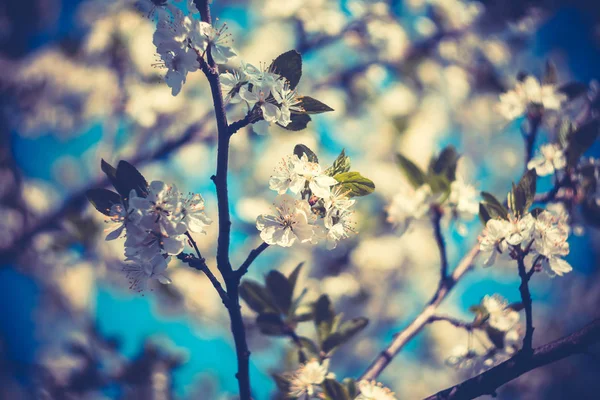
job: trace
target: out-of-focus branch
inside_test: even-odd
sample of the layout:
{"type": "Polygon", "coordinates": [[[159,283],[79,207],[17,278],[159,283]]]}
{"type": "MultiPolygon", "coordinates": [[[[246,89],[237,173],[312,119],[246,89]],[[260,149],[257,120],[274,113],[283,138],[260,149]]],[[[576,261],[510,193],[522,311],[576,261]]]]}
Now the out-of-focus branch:
{"type": "Polygon", "coordinates": [[[473,323],[460,320],[453,317],[441,315],[434,315],[430,317],[429,322],[431,323],[435,322],[444,321],[449,323],[454,326],[458,328],[462,328],[470,331],[471,330],[473,329],[473,323]]]}
{"type": "Polygon", "coordinates": [[[396,335],[392,341],[375,359],[359,379],[371,380],[375,380],[404,346],[430,322],[438,307],[454,286],[471,268],[475,258],[479,252],[479,245],[477,244],[464,256],[452,273],[445,281],[441,281],[436,293],[425,307],[409,325],[396,335]]]}
{"type": "Polygon", "coordinates": [[[578,353],[584,352],[591,345],[600,341],[600,319],[596,319],[585,327],[572,334],[537,348],[529,356],[519,352],[512,358],[481,374],[452,387],[446,389],[426,398],[425,400],[467,400],[476,398],[483,395],[495,395],[496,389],[518,377],[530,371],[578,353]]]}

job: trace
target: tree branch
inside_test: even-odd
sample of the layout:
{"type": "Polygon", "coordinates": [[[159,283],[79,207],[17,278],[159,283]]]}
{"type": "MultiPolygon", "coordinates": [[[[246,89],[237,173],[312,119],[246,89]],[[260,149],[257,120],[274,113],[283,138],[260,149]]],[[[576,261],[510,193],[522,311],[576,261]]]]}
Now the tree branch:
{"type": "Polygon", "coordinates": [[[532,353],[532,345],[534,326],[533,328],[532,313],[532,300],[528,284],[531,277],[531,275],[527,273],[524,261],[525,253],[520,249],[517,257],[518,269],[519,275],[521,279],[521,283],[519,287],[520,294],[526,317],[526,331],[521,352],[528,354],[532,353]]]}
{"type": "Polygon", "coordinates": [[[458,328],[462,328],[467,330],[469,331],[473,329],[473,323],[460,320],[453,317],[440,315],[432,315],[429,320],[428,322],[431,323],[440,321],[444,321],[449,323],[458,328]]]}
{"type": "Polygon", "coordinates": [[[252,263],[265,249],[269,247],[269,244],[263,242],[256,248],[251,251],[246,259],[239,268],[235,271],[238,281],[246,274],[249,268],[252,263]]]}
{"type": "MultiPolygon", "coordinates": [[[[236,376],[238,381],[240,400],[251,400],[249,369],[249,362],[250,352],[248,348],[244,323],[242,318],[239,294],[239,281],[233,273],[229,258],[231,221],[230,217],[227,179],[230,135],[230,129],[227,120],[219,77],[218,68],[211,55],[210,45],[206,51],[207,60],[205,63],[200,57],[200,65],[210,85],[218,131],[217,152],[217,163],[216,174],[212,178],[215,184],[217,196],[219,231],[217,245],[217,266],[223,277],[229,299],[228,310],[231,322],[231,329],[235,344],[236,350],[238,369],[236,376]]],[[[194,0],[204,22],[211,24],[210,8],[207,0],[194,0]]]]}
{"type": "Polygon", "coordinates": [[[359,379],[375,380],[397,354],[414,336],[418,334],[434,315],[439,305],[443,301],[454,286],[470,269],[476,256],[479,252],[479,246],[477,243],[462,259],[451,275],[445,281],[441,281],[436,292],[430,301],[419,314],[409,325],[396,335],[392,342],[380,353],[362,375],[359,379]]]}
{"type": "Polygon", "coordinates": [[[206,263],[204,257],[203,259],[198,251],[198,258],[191,254],[181,253],[177,256],[178,259],[184,262],[190,266],[190,267],[203,272],[209,279],[221,298],[224,305],[228,308],[229,302],[229,298],[226,292],[216,277],[208,267],[206,263]]]}
{"type": "Polygon", "coordinates": [[[572,334],[537,348],[528,356],[518,352],[514,357],[479,375],[429,397],[424,400],[467,400],[488,394],[494,395],[497,388],[530,371],[542,366],[547,365],[577,353],[583,352],[591,345],[600,341],[600,319],[596,319],[580,330],[572,334]]]}

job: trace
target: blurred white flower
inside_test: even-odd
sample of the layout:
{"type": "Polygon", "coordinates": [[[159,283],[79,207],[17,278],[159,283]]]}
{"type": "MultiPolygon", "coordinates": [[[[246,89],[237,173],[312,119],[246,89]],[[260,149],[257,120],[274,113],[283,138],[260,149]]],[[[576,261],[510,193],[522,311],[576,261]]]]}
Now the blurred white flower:
{"type": "Polygon", "coordinates": [[[321,364],[316,360],[311,360],[299,368],[292,376],[290,382],[290,397],[300,400],[307,400],[314,399],[321,391],[320,385],[322,384],[328,375],[327,366],[321,364]]]}
{"type": "Polygon", "coordinates": [[[540,154],[530,160],[526,167],[529,169],[535,169],[538,176],[545,176],[554,173],[555,171],[563,169],[566,165],[566,160],[563,149],[557,144],[545,144],[540,147],[540,154]]]}
{"type": "Polygon", "coordinates": [[[532,107],[541,108],[544,110],[559,110],[567,97],[558,91],[555,85],[549,84],[541,84],[534,76],[528,76],[522,81],[517,82],[514,89],[500,95],[500,102],[498,106],[499,112],[507,119],[511,120],[519,117],[526,113],[532,107]]]}
{"type": "Polygon", "coordinates": [[[267,244],[285,247],[291,247],[296,241],[305,242],[315,240],[314,229],[314,225],[315,217],[312,212],[309,203],[303,200],[296,200],[287,194],[283,194],[276,197],[274,202],[275,210],[275,215],[261,215],[257,218],[256,225],[261,237],[267,244]]]}
{"type": "Polygon", "coordinates": [[[447,203],[453,212],[455,212],[458,218],[464,220],[472,220],[479,212],[479,193],[474,186],[466,183],[459,176],[457,179],[451,183],[451,191],[447,203]]]}
{"type": "Polygon", "coordinates": [[[396,400],[395,394],[389,389],[385,387],[380,383],[373,381],[361,380],[357,385],[360,393],[356,399],[357,400],[396,400]]]}
{"type": "Polygon", "coordinates": [[[510,220],[508,226],[508,231],[505,239],[507,243],[513,246],[517,246],[523,243],[523,244],[528,245],[532,238],[534,230],[534,226],[535,220],[531,214],[527,214],[518,218],[509,215],[510,220]]]}
{"type": "Polygon", "coordinates": [[[569,254],[569,245],[567,241],[569,232],[569,227],[566,221],[566,215],[556,216],[548,211],[543,211],[537,217],[535,221],[535,229],[533,251],[541,257],[541,264],[550,274],[560,276],[571,271],[572,267],[569,263],[561,258],[569,254]]]}
{"type": "Polygon", "coordinates": [[[479,249],[485,260],[485,265],[489,266],[493,265],[498,254],[502,254],[506,252],[507,248],[505,238],[510,229],[509,222],[505,220],[495,219],[490,219],[486,224],[486,226],[479,238],[479,249]]]}
{"type": "Polygon", "coordinates": [[[433,194],[430,185],[424,184],[412,192],[406,191],[397,194],[393,199],[387,210],[388,216],[387,220],[396,226],[400,233],[404,233],[412,220],[417,220],[425,218],[429,213],[432,205],[438,200],[439,196],[433,194]]]}
{"type": "Polygon", "coordinates": [[[502,332],[507,332],[514,328],[519,321],[520,317],[518,312],[508,307],[508,302],[498,294],[490,296],[486,295],[483,299],[481,303],[489,315],[488,324],[495,329],[502,332]]]}

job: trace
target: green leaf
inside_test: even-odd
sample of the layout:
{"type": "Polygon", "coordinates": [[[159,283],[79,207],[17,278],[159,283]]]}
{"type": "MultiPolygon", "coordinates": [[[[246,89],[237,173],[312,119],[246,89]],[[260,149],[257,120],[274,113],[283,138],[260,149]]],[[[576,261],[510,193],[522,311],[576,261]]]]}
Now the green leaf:
{"type": "Polygon", "coordinates": [[[305,113],[310,114],[317,114],[326,112],[335,111],[333,109],[320,101],[308,96],[303,96],[299,98],[300,102],[299,106],[303,109],[305,113]]]}
{"type": "Polygon", "coordinates": [[[521,217],[532,205],[535,197],[536,189],[536,183],[537,177],[535,169],[526,171],[517,185],[513,184],[513,188],[508,197],[509,208],[512,210],[516,217],[521,217]]]}
{"type": "Polygon", "coordinates": [[[116,168],[114,168],[111,164],[107,163],[103,158],[101,161],[101,170],[104,172],[115,189],[120,193],[118,186],[118,182],[116,176],[116,168]]]}
{"type": "Polygon", "coordinates": [[[287,328],[281,318],[279,314],[275,313],[262,313],[257,316],[256,322],[262,334],[276,336],[282,336],[287,334],[287,328]]]}
{"type": "Polygon", "coordinates": [[[292,292],[293,294],[299,275],[299,274],[304,264],[304,262],[300,262],[294,269],[287,278],[292,292]]]}
{"type": "Polygon", "coordinates": [[[131,190],[135,190],[138,196],[143,197],[147,196],[148,192],[148,182],[135,167],[126,161],[121,160],[118,165],[116,171],[116,176],[120,189],[126,192],[118,192],[124,197],[128,197],[131,190]]]}
{"type": "Polygon", "coordinates": [[[326,395],[327,395],[327,399],[336,400],[351,400],[344,386],[335,380],[333,379],[326,379],[323,384],[323,388],[326,395]]]}
{"type": "Polygon", "coordinates": [[[322,345],[322,350],[327,353],[334,349],[336,347],[348,341],[355,335],[366,327],[368,323],[368,319],[363,317],[355,318],[345,322],[340,325],[337,331],[329,335],[322,345]]]}
{"type": "Polygon", "coordinates": [[[105,215],[110,216],[110,210],[113,204],[121,204],[121,197],[116,193],[112,191],[105,189],[98,188],[100,189],[91,189],[86,191],[86,196],[89,202],[100,212],[105,215]]]}
{"type": "Polygon", "coordinates": [[[571,100],[583,95],[585,95],[588,91],[588,85],[584,84],[584,83],[572,81],[562,85],[558,89],[558,91],[564,94],[571,100]]]}
{"type": "Polygon", "coordinates": [[[350,157],[345,155],[345,150],[343,149],[340,154],[336,159],[331,167],[324,171],[325,174],[331,176],[335,176],[336,174],[343,173],[350,171],[351,166],[350,157]]]}
{"type": "Polygon", "coordinates": [[[332,305],[327,295],[321,295],[315,304],[314,309],[314,320],[318,335],[320,341],[323,342],[330,333],[335,315],[332,305]]]}
{"type": "Polygon", "coordinates": [[[265,312],[276,312],[277,307],[267,289],[257,282],[250,280],[245,280],[240,284],[239,293],[241,297],[253,311],[260,313],[265,312]]]}
{"type": "Polygon", "coordinates": [[[276,124],[289,131],[299,131],[305,129],[310,121],[311,121],[311,117],[307,114],[291,114],[290,118],[291,122],[286,126],[284,126],[278,123],[276,124]]]}
{"type": "Polygon", "coordinates": [[[304,349],[305,349],[313,355],[318,356],[320,352],[318,346],[310,339],[306,337],[301,336],[297,338],[304,349]]]}
{"type": "Polygon", "coordinates": [[[479,203],[479,217],[484,226],[492,218],[489,212],[484,203],[479,203]]]}
{"type": "Polygon", "coordinates": [[[302,157],[305,153],[307,157],[309,162],[318,163],[318,158],[316,154],[310,149],[306,146],[302,144],[297,144],[294,148],[293,154],[294,153],[298,158],[302,158],[302,157]]]}
{"type": "Polygon", "coordinates": [[[406,177],[413,187],[417,188],[426,183],[426,176],[424,172],[415,164],[410,160],[401,154],[397,154],[397,160],[398,164],[404,173],[406,177]]]}
{"type": "Polygon", "coordinates": [[[360,173],[356,172],[345,172],[343,173],[337,174],[333,177],[340,183],[343,190],[348,192],[348,197],[361,196],[367,195],[371,193],[375,190],[375,186],[373,182],[367,178],[363,177],[360,173]]]}
{"type": "MultiPolygon", "coordinates": [[[[450,194],[451,184],[449,180],[445,176],[441,175],[432,175],[427,177],[427,182],[431,188],[432,193],[444,193],[446,196],[450,194]]],[[[441,205],[445,199],[445,196],[438,201],[441,205]]]]}
{"type": "Polygon", "coordinates": [[[491,218],[495,218],[498,217],[503,219],[508,220],[509,212],[499,200],[494,196],[490,193],[484,191],[480,193],[483,200],[482,202],[484,205],[491,218]]]}
{"type": "Polygon", "coordinates": [[[342,381],[349,395],[350,399],[355,399],[358,395],[359,394],[356,382],[353,378],[346,378],[342,381]]]}
{"type": "Polygon", "coordinates": [[[555,64],[548,60],[546,63],[545,70],[542,81],[543,84],[552,85],[553,85],[557,84],[558,80],[558,73],[555,64]]]}
{"type": "Polygon", "coordinates": [[[289,282],[285,276],[278,271],[273,270],[268,273],[266,280],[266,286],[279,309],[285,314],[287,314],[292,303],[292,290],[289,282]]]}
{"type": "Polygon", "coordinates": [[[600,128],[600,120],[596,118],[584,124],[572,133],[569,137],[569,143],[566,152],[567,164],[571,167],[575,167],[578,163],[581,156],[593,145],[597,138],[600,128]]]}
{"type": "Polygon", "coordinates": [[[270,70],[284,77],[289,83],[291,89],[295,89],[302,75],[302,58],[299,52],[295,50],[291,50],[280,55],[275,59],[273,61],[270,67],[270,70]]]}
{"type": "Polygon", "coordinates": [[[456,178],[456,170],[458,161],[460,157],[456,150],[453,146],[448,146],[442,150],[442,151],[437,158],[438,159],[432,160],[431,170],[434,174],[443,176],[447,178],[449,182],[453,182],[456,178]]]}

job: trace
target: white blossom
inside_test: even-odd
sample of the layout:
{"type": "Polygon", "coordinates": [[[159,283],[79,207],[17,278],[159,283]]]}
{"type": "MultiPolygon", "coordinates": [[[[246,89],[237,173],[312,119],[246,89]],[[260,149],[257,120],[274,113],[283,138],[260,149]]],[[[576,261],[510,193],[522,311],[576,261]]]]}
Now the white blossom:
{"type": "Polygon", "coordinates": [[[107,222],[112,224],[109,228],[105,229],[105,232],[108,232],[106,239],[108,241],[113,240],[121,236],[121,235],[125,229],[127,217],[127,211],[123,205],[119,203],[120,204],[113,204],[110,210],[107,222]]]}
{"type": "Polygon", "coordinates": [[[555,171],[563,169],[566,165],[566,160],[563,149],[557,144],[545,144],[540,147],[541,154],[531,159],[527,165],[528,170],[535,169],[538,176],[545,176],[554,173],[555,171]]]}
{"type": "Polygon", "coordinates": [[[215,63],[220,64],[224,64],[237,55],[230,45],[230,35],[226,33],[228,27],[225,25],[218,29],[203,21],[196,21],[195,31],[191,41],[193,46],[200,52],[206,52],[210,47],[210,54],[215,63]]]}
{"type": "Polygon", "coordinates": [[[182,47],[175,41],[167,41],[157,45],[157,52],[163,62],[154,65],[167,68],[167,72],[165,76],[165,81],[172,90],[172,95],[175,96],[180,92],[183,84],[186,80],[187,73],[195,71],[198,69],[197,55],[193,51],[186,47],[182,47]]]}
{"type": "Polygon", "coordinates": [[[493,265],[498,254],[506,253],[507,247],[506,243],[504,240],[510,228],[508,221],[499,219],[491,219],[487,221],[486,226],[479,238],[479,248],[485,260],[485,265],[489,266],[493,265]]]}
{"type": "Polygon", "coordinates": [[[224,99],[225,103],[229,103],[233,104],[237,103],[241,101],[241,97],[239,95],[239,91],[242,83],[247,82],[244,76],[236,71],[220,74],[220,81],[222,90],[224,95],[224,99]]]}
{"type": "Polygon", "coordinates": [[[423,218],[429,214],[431,207],[440,197],[433,194],[430,185],[424,184],[415,190],[414,192],[404,191],[395,195],[387,210],[388,216],[388,222],[393,223],[401,233],[405,232],[412,220],[418,220],[423,218]]]}
{"type": "Polygon", "coordinates": [[[129,199],[130,207],[134,210],[132,217],[138,225],[147,230],[157,232],[166,237],[183,234],[187,229],[186,225],[179,219],[173,217],[181,208],[181,203],[180,194],[174,186],[170,186],[160,181],[153,181],[149,186],[148,191],[148,195],[145,197],[134,196],[129,199]]]}
{"type": "Polygon", "coordinates": [[[526,113],[532,107],[541,107],[545,110],[559,110],[566,99],[566,96],[558,91],[555,85],[551,84],[541,84],[534,76],[528,76],[522,81],[517,82],[514,89],[500,95],[500,102],[498,108],[499,112],[507,119],[511,120],[519,117],[526,113]]]}
{"type": "Polygon", "coordinates": [[[136,257],[128,259],[130,262],[126,263],[123,269],[130,284],[130,289],[140,292],[146,289],[149,279],[155,279],[164,284],[172,283],[170,279],[163,274],[167,268],[170,257],[166,257],[158,251],[153,256],[149,258],[136,257]]]}
{"type": "Polygon", "coordinates": [[[489,315],[488,324],[495,329],[502,332],[507,332],[513,329],[518,322],[520,317],[518,312],[508,307],[508,302],[499,295],[488,296],[486,295],[480,303],[489,315]]]}
{"type": "Polygon", "coordinates": [[[314,226],[315,217],[311,210],[309,203],[304,200],[297,200],[286,194],[283,194],[276,197],[274,202],[275,210],[274,215],[261,215],[257,218],[256,225],[261,237],[267,244],[288,247],[292,246],[297,241],[302,242],[315,241],[314,226]]]}
{"type": "Polygon", "coordinates": [[[568,225],[566,223],[566,216],[556,216],[547,211],[543,211],[537,217],[535,221],[535,229],[533,251],[541,257],[541,263],[544,268],[552,274],[560,276],[571,271],[572,269],[571,265],[561,257],[568,255],[570,250],[567,242],[569,231],[568,225]]]}
{"type": "Polygon", "coordinates": [[[313,195],[321,198],[325,198],[329,197],[330,187],[335,185],[339,182],[332,177],[322,173],[322,169],[319,163],[310,162],[305,152],[300,159],[296,156],[297,160],[294,160],[294,171],[297,175],[297,179],[291,183],[290,190],[295,193],[298,193],[304,189],[307,184],[313,195]]]}
{"type": "Polygon", "coordinates": [[[533,237],[535,220],[531,214],[527,214],[518,218],[509,215],[510,220],[508,226],[508,230],[506,238],[506,242],[510,245],[517,246],[523,243],[527,246],[533,237]]]}
{"type": "Polygon", "coordinates": [[[302,112],[301,101],[298,97],[296,90],[290,89],[289,84],[285,83],[284,85],[275,85],[272,92],[273,96],[278,103],[280,103],[280,117],[278,121],[282,126],[287,126],[291,121],[291,112],[302,112]]]}
{"type": "Polygon", "coordinates": [[[461,179],[457,179],[451,183],[451,191],[448,200],[448,204],[450,207],[456,214],[459,219],[466,220],[472,220],[479,212],[479,193],[474,186],[467,184],[461,179]]]}
{"type": "Polygon", "coordinates": [[[180,212],[182,216],[181,221],[189,231],[196,233],[205,233],[204,228],[212,223],[212,220],[204,213],[204,198],[199,194],[189,194],[187,198],[183,199],[180,204],[180,212]]]}
{"type": "Polygon", "coordinates": [[[262,111],[264,120],[268,122],[277,122],[281,116],[281,112],[278,106],[269,100],[269,96],[272,88],[267,85],[263,85],[259,86],[253,86],[251,91],[248,86],[241,86],[239,96],[247,102],[250,108],[251,108],[258,104],[262,111]]]}
{"type": "Polygon", "coordinates": [[[357,385],[360,392],[356,400],[396,400],[395,394],[381,384],[374,381],[361,380],[357,385]]]}
{"type": "Polygon", "coordinates": [[[301,400],[307,400],[317,398],[316,396],[321,392],[321,385],[327,377],[328,374],[326,365],[322,365],[316,360],[312,360],[302,365],[292,376],[290,382],[289,396],[301,400]]]}
{"type": "Polygon", "coordinates": [[[353,212],[346,209],[342,209],[335,207],[328,208],[328,210],[324,220],[324,225],[327,230],[327,248],[331,250],[335,248],[340,240],[350,237],[350,233],[356,233],[352,219],[353,212]]]}

